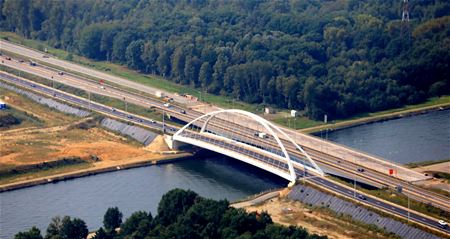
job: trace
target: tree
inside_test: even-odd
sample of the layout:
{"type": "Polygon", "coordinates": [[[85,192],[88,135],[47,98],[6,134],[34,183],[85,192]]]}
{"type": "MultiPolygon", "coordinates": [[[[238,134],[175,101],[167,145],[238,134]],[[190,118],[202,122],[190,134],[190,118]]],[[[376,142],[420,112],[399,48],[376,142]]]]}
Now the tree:
{"type": "Polygon", "coordinates": [[[120,232],[121,235],[130,235],[138,229],[141,222],[141,221],[146,220],[150,222],[152,222],[153,219],[151,213],[149,213],[142,211],[137,211],[139,212],[135,212],[122,224],[120,232]]]}
{"type": "Polygon", "coordinates": [[[126,61],[126,50],[129,45],[133,40],[137,38],[137,34],[132,30],[126,30],[120,32],[114,37],[112,51],[112,59],[123,63],[124,62],[126,61]]]}
{"type": "Polygon", "coordinates": [[[47,239],[54,239],[58,238],[65,239],[85,239],[88,234],[88,230],[86,225],[84,221],[80,219],[76,218],[72,219],[68,216],[64,216],[63,218],[57,217],[53,218],[47,229],[47,233],[45,237],[47,239]]]}
{"type": "Polygon", "coordinates": [[[162,45],[161,44],[158,48],[158,56],[156,64],[158,69],[158,71],[163,77],[168,76],[171,68],[170,61],[169,55],[170,56],[168,49],[166,49],[166,47],[162,45]]]}
{"type": "Polygon", "coordinates": [[[96,232],[94,236],[93,235],[92,239],[112,239],[112,236],[111,236],[106,232],[105,231],[101,226],[96,232]]]}
{"type": "Polygon", "coordinates": [[[177,48],[176,48],[172,56],[172,76],[177,83],[184,82],[185,80],[184,70],[185,66],[186,55],[183,47],[179,47],[177,48]]]}
{"type": "Polygon", "coordinates": [[[121,225],[122,221],[122,214],[119,210],[118,207],[111,207],[109,208],[108,208],[104,216],[103,223],[104,226],[107,231],[112,231],[119,227],[121,225]]]}
{"type": "Polygon", "coordinates": [[[82,54],[90,58],[97,59],[102,59],[104,58],[104,54],[102,54],[100,46],[101,41],[102,37],[102,33],[101,29],[97,26],[93,25],[83,29],[83,30],[80,37],[79,44],[79,49],[81,53],[82,54]]]}
{"type": "Polygon", "coordinates": [[[201,66],[199,73],[199,79],[202,89],[206,88],[211,83],[212,79],[212,69],[209,63],[208,62],[204,62],[201,66]]]}
{"type": "Polygon", "coordinates": [[[186,58],[185,63],[184,71],[185,79],[185,84],[189,84],[192,86],[197,87],[199,84],[199,70],[201,62],[200,61],[196,56],[192,57],[191,58],[190,56],[186,58]]]}
{"type": "Polygon", "coordinates": [[[35,227],[32,227],[29,231],[21,232],[17,233],[14,238],[17,239],[41,239],[43,238],[39,229],[35,227]]]}
{"type": "Polygon", "coordinates": [[[195,192],[188,190],[187,191],[179,189],[173,189],[166,193],[162,198],[158,205],[158,213],[157,220],[163,225],[167,225],[177,220],[178,216],[182,215],[185,212],[194,204],[195,200],[198,196],[195,192]]]}
{"type": "Polygon", "coordinates": [[[126,62],[129,67],[133,69],[143,69],[144,67],[142,57],[144,49],[144,41],[142,40],[138,40],[130,43],[130,45],[126,48],[126,52],[125,54],[126,58],[126,62]]]}

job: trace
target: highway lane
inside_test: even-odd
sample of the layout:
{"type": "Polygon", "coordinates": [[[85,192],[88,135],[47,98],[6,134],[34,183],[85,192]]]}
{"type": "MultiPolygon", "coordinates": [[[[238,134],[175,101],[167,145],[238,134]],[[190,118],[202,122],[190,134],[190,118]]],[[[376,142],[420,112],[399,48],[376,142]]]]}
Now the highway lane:
{"type": "MultiPolygon", "coordinates": [[[[397,177],[405,178],[406,181],[410,181],[410,179],[421,178],[425,179],[423,175],[394,164],[373,157],[368,155],[363,156],[360,152],[357,152],[352,149],[351,150],[339,145],[323,141],[307,135],[300,134],[297,132],[292,132],[291,130],[283,129],[291,134],[294,133],[299,137],[303,147],[311,147],[315,144],[320,144],[320,148],[324,143],[329,147],[333,147],[340,150],[331,150],[327,153],[336,156],[336,152],[344,150],[347,154],[347,157],[359,158],[357,162],[359,164],[365,164],[365,167],[369,168],[373,168],[381,172],[378,166],[382,168],[383,173],[385,174],[389,168],[396,168],[398,171],[397,177]],[[372,162],[369,165],[368,162],[372,162]]],[[[129,83],[134,85],[132,88],[142,92],[146,91],[146,86],[138,83],[132,82],[123,78],[117,77],[92,69],[69,62],[54,58],[53,57],[43,58],[44,53],[25,47],[5,41],[0,41],[0,49],[6,50],[55,65],[65,67],[70,70],[74,70],[80,73],[90,75],[102,79],[114,79],[117,81],[110,81],[125,86],[130,87],[129,83]],[[104,77],[98,77],[100,76],[106,76],[104,77]]],[[[199,112],[192,111],[188,113],[193,116],[197,116],[199,112]]],[[[186,102],[185,98],[181,97],[182,101],[186,102]]],[[[344,160],[349,160],[344,157],[340,156],[344,160]]],[[[188,117],[180,116],[184,119],[188,117]]],[[[147,92],[153,92],[151,89],[150,91],[147,92]]]]}
{"type": "MultiPolygon", "coordinates": [[[[42,92],[54,97],[65,100],[71,103],[79,105],[93,110],[120,118],[124,120],[130,121],[157,129],[162,129],[162,124],[158,122],[153,123],[151,120],[138,116],[133,115],[133,118],[129,118],[130,114],[118,110],[114,110],[110,107],[99,104],[94,102],[90,102],[86,99],[81,98],[47,87],[4,74],[0,74],[0,78],[7,82],[19,85],[30,90],[42,92]]],[[[353,197],[353,191],[348,188],[328,179],[319,177],[311,177],[306,179],[317,185],[322,186],[343,195],[353,197]]],[[[400,216],[407,217],[408,211],[397,206],[387,203],[383,201],[366,195],[366,200],[362,200],[363,202],[378,208],[380,208],[400,216]]],[[[445,229],[439,228],[436,221],[427,218],[413,212],[410,212],[410,219],[437,229],[446,233],[450,233],[449,228],[445,229]]],[[[167,132],[172,133],[177,131],[177,127],[169,127],[167,132]]],[[[298,176],[300,177],[304,174],[297,166],[296,171],[298,176]]],[[[247,149],[243,150],[239,152],[246,152],[250,155],[255,155],[255,152],[251,152],[247,149]]],[[[287,168],[283,166],[283,162],[276,164],[281,168],[287,168]]]]}
{"type": "MultiPolygon", "coordinates": [[[[315,185],[325,188],[343,196],[349,197],[360,202],[360,203],[367,204],[373,207],[381,209],[388,212],[412,221],[432,227],[446,233],[450,233],[449,228],[443,229],[438,226],[437,221],[408,210],[398,206],[360,192],[356,192],[348,187],[344,186],[324,177],[318,177],[307,173],[305,179],[315,185]],[[360,199],[360,195],[364,197],[360,199]]],[[[260,161],[273,167],[277,170],[281,169],[288,170],[287,164],[283,162],[275,163],[267,156],[236,144],[226,142],[215,139],[213,135],[205,134],[197,134],[190,132],[185,132],[183,136],[190,137],[195,140],[200,140],[206,143],[214,144],[214,145],[238,152],[244,155],[260,161]]],[[[301,179],[304,173],[301,166],[297,165],[294,165],[297,176],[301,179]]]]}
{"type": "MultiPolygon", "coordinates": [[[[107,115],[111,115],[117,118],[139,124],[158,130],[162,130],[164,125],[160,122],[119,110],[113,108],[102,104],[97,103],[93,101],[79,97],[51,88],[38,84],[7,75],[0,72],[0,79],[23,87],[27,89],[44,93],[56,99],[64,100],[70,103],[81,106],[88,109],[102,113],[107,115]]],[[[175,126],[165,124],[164,127],[167,133],[171,133],[172,134],[178,130],[175,126]]]]}
{"type": "MultiPolygon", "coordinates": [[[[355,164],[310,148],[301,145],[304,149],[311,157],[315,162],[321,165],[327,165],[348,176],[349,180],[355,177],[358,182],[373,181],[385,186],[392,188],[399,186],[399,185],[403,187],[403,193],[413,199],[436,206],[444,210],[450,211],[450,203],[448,198],[415,186],[410,184],[406,184],[400,180],[384,174],[380,175],[380,173],[370,168],[366,168],[355,164]],[[364,169],[363,172],[358,171],[357,168],[364,169]]],[[[219,123],[212,121],[207,125],[212,128],[210,130],[225,136],[230,137],[238,141],[245,142],[256,147],[260,147],[268,151],[284,157],[284,154],[278,149],[278,145],[272,137],[264,139],[262,139],[254,135],[255,131],[248,128],[242,128],[243,133],[236,129],[243,126],[235,126],[231,127],[225,123],[222,119],[218,119],[219,123]],[[235,129],[232,131],[229,129],[235,129]]],[[[305,156],[294,147],[291,142],[281,139],[284,145],[293,159],[298,158],[304,159],[305,156]]]]}
{"type": "Polygon", "coordinates": [[[31,59],[32,59],[44,62],[64,68],[68,70],[82,74],[89,75],[99,79],[103,79],[114,83],[126,86],[133,89],[147,93],[154,94],[158,91],[162,92],[171,97],[179,103],[184,104],[195,104],[195,102],[188,101],[185,97],[177,96],[169,92],[159,89],[145,85],[140,84],[126,79],[109,74],[76,64],[63,60],[54,57],[48,54],[29,48],[12,43],[4,40],[0,40],[0,49],[26,56],[31,59]],[[45,55],[46,57],[42,57],[45,55]]]}
{"type": "MultiPolygon", "coordinates": [[[[192,110],[185,110],[181,107],[174,105],[165,108],[164,103],[153,98],[142,96],[133,92],[126,91],[107,84],[100,85],[98,82],[70,74],[58,75],[58,70],[42,66],[31,66],[25,62],[21,63],[15,60],[5,60],[3,64],[55,81],[78,88],[80,88],[93,93],[120,99],[126,98],[126,102],[148,107],[153,107],[170,114],[183,121],[188,122],[202,114],[192,110]],[[181,113],[183,110],[185,114],[181,113]]],[[[299,143],[305,150],[309,154],[315,159],[339,170],[350,177],[355,174],[362,178],[371,181],[375,180],[376,182],[393,188],[402,184],[405,193],[409,193],[412,198],[427,203],[433,200],[433,205],[437,206],[445,210],[450,211],[450,204],[448,198],[443,197],[435,193],[430,192],[410,184],[406,184],[401,180],[394,178],[370,168],[359,165],[354,162],[338,158],[329,154],[324,153],[299,143]],[[364,173],[356,171],[356,168],[362,168],[366,171],[364,173]]],[[[228,130],[233,129],[237,132],[248,137],[253,137],[253,140],[262,140],[254,137],[255,129],[250,128],[222,119],[215,122],[224,129],[228,130]]],[[[298,153],[291,143],[281,138],[290,151],[298,153]]],[[[276,145],[272,141],[272,146],[276,145]]]]}

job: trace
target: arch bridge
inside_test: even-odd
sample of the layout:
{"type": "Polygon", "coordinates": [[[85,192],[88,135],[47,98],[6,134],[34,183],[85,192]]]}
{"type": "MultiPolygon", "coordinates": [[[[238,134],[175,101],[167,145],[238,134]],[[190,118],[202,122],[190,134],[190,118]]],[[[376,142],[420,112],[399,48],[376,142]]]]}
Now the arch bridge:
{"type": "Polygon", "coordinates": [[[175,133],[172,138],[174,146],[179,142],[192,145],[210,150],[239,160],[275,174],[294,183],[297,179],[297,176],[318,175],[323,176],[324,173],[304,150],[287,134],[275,125],[261,117],[252,113],[246,111],[235,109],[228,109],[211,112],[203,115],[191,121],[175,133]],[[296,150],[295,154],[288,152],[287,148],[296,150]]]}

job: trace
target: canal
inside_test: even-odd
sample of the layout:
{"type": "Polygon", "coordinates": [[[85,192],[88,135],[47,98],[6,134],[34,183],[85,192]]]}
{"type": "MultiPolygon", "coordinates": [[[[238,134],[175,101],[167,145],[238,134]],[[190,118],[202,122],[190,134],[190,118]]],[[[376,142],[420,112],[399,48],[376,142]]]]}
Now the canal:
{"type": "Polygon", "coordinates": [[[286,186],[288,182],[276,176],[236,160],[214,154],[211,158],[190,159],[172,163],[112,172],[50,184],[42,185],[6,192],[0,194],[0,238],[12,238],[19,231],[27,230],[33,226],[37,226],[43,234],[52,217],[59,215],[67,215],[84,219],[90,231],[97,229],[102,225],[103,215],[108,207],[118,206],[126,218],[133,212],[140,210],[150,211],[155,216],[158,203],[164,193],[171,189],[176,188],[190,189],[205,197],[216,199],[227,199],[231,201],[243,198],[267,190],[286,186]]]}
{"type": "Polygon", "coordinates": [[[326,133],[326,132],[316,133],[316,136],[322,137],[341,144],[402,164],[433,160],[442,160],[450,158],[450,109],[443,111],[436,111],[425,114],[385,121],[372,123],[344,129],[326,133]]]}
{"type": "MultiPolygon", "coordinates": [[[[113,172],[61,182],[6,192],[0,194],[0,238],[12,238],[16,232],[26,230],[34,225],[39,227],[44,235],[47,226],[53,216],[66,215],[83,219],[91,231],[101,226],[104,213],[108,207],[118,206],[126,218],[133,212],[139,210],[149,211],[156,215],[157,206],[161,196],[169,190],[175,188],[191,189],[202,196],[217,199],[227,198],[230,202],[266,190],[285,186],[287,182],[275,176],[235,160],[213,154],[210,158],[191,159],[174,163],[113,172]]],[[[410,117],[364,125],[328,133],[322,133],[322,136],[339,143],[401,163],[435,160],[450,158],[450,110],[446,110],[410,117]]]]}

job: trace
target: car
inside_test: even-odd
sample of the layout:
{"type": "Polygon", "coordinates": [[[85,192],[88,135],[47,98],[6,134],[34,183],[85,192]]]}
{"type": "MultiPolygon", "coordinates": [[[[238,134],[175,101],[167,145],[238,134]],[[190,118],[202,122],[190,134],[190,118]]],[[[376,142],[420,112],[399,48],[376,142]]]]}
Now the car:
{"type": "Polygon", "coordinates": [[[443,220],[439,220],[438,222],[439,226],[440,227],[444,229],[447,228],[448,224],[443,220]]]}
{"type": "Polygon", "coordinates": [[[36,85],[35,84],[31,84],[32,87],[36,87],[36,85]]]}
{"type": "Polygon", "coordinates": [[[143,122],[143,120],[142,119],[138,119],[138,122],[143,122]]]}
{"type": "Polygon", "coordinates": [[[150,123],[155,123],[155,121],[151,119],[150,120],[149,119],[150,123]]]}
{"type": "Polygon", "coordinates": [[[183,109],[181,109],[180,112],[182,114],[186,114],[186,111],[183,109]]]}
{"type": "Polygon", "coordinates": [[[132,119],[133,117],[134,116],[128,115],[127,114],[127,118],[132,119]]]}
{"type": "Polygon", "coordinates": [[[169,108],[170,106],[170,104],[169,103],[165,103],[164,106],[165,107],[169,108]]]}
{"type": "Polygon", "coordinates": [[[363,172],[366,171],[362,168],[358,168],[357,171],[359,172],[363,172]]]}
{"type": "Polygon", "coordinates": [[[41,57],[45,58],[49,58],[49,56],[48,55],[44,55],[41,57]]]}
{"type": "Polygon", "coordinates": [[[23,63],[25,61],[21,59],[18,60],[19,63],[23,63]]]}
{"type": "Polygon", "coordinates": [[[103,86],[101,86],[101,89],[105,90],[105,87],[103,86]]]}
{"type": "Polygon", "coordinates": [[[113,113],[114,112],[117,110],[114,108],[111,109],[113,113]]]}
{"type": "Polygon", "coordinates": [[[64,75],[64,72],[60,71],[59,73],[58,71],[58,75],[62,75],[60,76],[64,75]]]}
{"type": "Polygon", "coordinates": [[[11,60],[11,57],[7,57],[4,59],[8,60],[11,60]]]}
{"type": "Polygon", "coordinates": [[[358,197],[358,198],[362,200],[366,200],[366,197],[363,195],[359,194],[358,197]]]}

